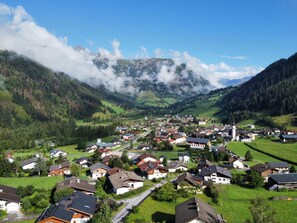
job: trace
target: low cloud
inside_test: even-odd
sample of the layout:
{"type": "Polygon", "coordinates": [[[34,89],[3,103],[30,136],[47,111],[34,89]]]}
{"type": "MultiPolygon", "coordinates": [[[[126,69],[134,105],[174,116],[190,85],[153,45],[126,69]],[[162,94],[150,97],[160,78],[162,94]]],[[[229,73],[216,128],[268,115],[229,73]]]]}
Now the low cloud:
{"type": "Polygon", "coordinates": [[[234,56],[222,55],[219,57],[228,59],[241,60],[245,60],[249,59],[245,56],[234,56]]]}

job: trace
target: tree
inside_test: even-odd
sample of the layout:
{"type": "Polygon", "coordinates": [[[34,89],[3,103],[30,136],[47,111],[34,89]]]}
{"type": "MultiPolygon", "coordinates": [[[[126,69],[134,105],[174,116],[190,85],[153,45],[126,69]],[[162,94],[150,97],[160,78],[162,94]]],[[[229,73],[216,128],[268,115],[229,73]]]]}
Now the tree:
{"type": "Polygon", "coordinates": [[[125,163],[129,163],[130,159],[129,161],[129,158],[127,154],[127,150],[124,150],[122,155],[121,158],[122,162],[125,163]]]}
{"type": "Polygon", "coordinates": [[[73,191],[75,190],[66,188],[55,192],[54,195],[54,201],[55,203],[62,199],[62,198],[67,197],[73,194],[75,192],[73,191]]]}
{"type": "Polygon", "coordinates": [[[132,150],[133,148],[133,140],[130,140],[130,144],[129,149],[132,150]]]}
{"type": "Polygon", "coordinates": [[[64,156],[63,158],[62,154],[60,154],[57,159],[56,161],[59,165],[60,164],[63,162],[64,162],[64,156]]]}
{"type": "Polygon", "coordinates": [[[253,155],[252,157],[250,150],[248,150],[245,155],[245,160],[247,161],[251,161],[253,159],[253,155]]]}
{"type": "Polygon", "coordinates": [[[39,158],[38,157],[35,167],[35,172],[37,172],[40,177],[41,174],[44,175],[46,174],[47,176],[48,168],[46,163],[43,159],[39,158]]]}
{"type": "Polygon", "coordinates": [[[275,219],[276,212],[275,212],[267,202],[267,201],[262,198],[257,198],[250,201],[252,206],[249,208],[251,212],[253,219],[252,221],[250,220],[245,221],[248,223],[277,223],[277,221],[275,219]]]}
{"type": "Polygon", "coordinates": [[[166,155],[165,157],[164,155],[162,164],[165,166],[167,166],[167,160],[168,162],[166,155]]]}
{"type": "Polygon", "coordinates": [[[212,198],[213,203],[218,204],[219,200],[219,193],[217,189],[212,185],[207,187],[206,187],[204,191],[204,193],[208,196],[212,198]]]}
{"type": "Polygon", "coordinates": [[[78,177],[80,174],[80,165],[75,163],[72,163],[70,167],[71,175],[74,176],[78,177]]]}
{"type": "Polygon", "coordinates": [[[293,165],[291,165],[289,172],[292,173],[296,173],[297,171],[296,172],[296,167],[293,165]]]}
{"type": "Polygon", "coordinates": [[[259,173],[253,170],[248,174],[247,178],[249,182],[249,186],[252,188],[263,187],[265,183],[264,184],[264,180],[259,173]]]}
{"type": "Polygon", "coordinates": [[[156,190],[153,195],[153,198],[159,201],[166,201],[171,202],[176,201],[177,197],[178,199],[178,194],[176,192],[172,183],[168,182],[161,187],[156,190]]]}
{"type": "Polygon", "coordinates": [[[109,161],[109,166],[113,168],[113,167],[117,167],[122,168],[123,166],[123,161],[119,158],[111,158],[109,161]]]}
{"type": "Polygon", "coordinates": [[[91,220],[91,223],[97,223],[101,222],[108,223],[112,223],[112,217],[110,207],[104,202],[97,213],[95,214],[91,220]]]}

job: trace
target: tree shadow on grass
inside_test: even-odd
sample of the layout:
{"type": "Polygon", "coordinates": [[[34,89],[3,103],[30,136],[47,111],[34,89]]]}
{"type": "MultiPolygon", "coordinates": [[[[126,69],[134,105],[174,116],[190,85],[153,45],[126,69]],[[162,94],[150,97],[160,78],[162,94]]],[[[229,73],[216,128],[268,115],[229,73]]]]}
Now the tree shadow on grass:
{"type": "Polygon", "coordinates": [[[174,223],[175,221],[175,215],[170,214],[161,212],[157,211],[159,212],[154,212],[156,213],[152,214],[152,221],[155,222],[159,222],[174,223]]]}

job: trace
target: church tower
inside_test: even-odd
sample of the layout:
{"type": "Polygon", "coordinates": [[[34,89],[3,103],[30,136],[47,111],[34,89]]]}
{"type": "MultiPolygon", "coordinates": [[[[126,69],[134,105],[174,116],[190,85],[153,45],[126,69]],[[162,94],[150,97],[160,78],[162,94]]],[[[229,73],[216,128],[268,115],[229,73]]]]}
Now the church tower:
{"type": "Polygon", "coordinates": [[[236,127],[234,123],[233,122],[232,129],[232,141],[235,141],[236,139],[236,127]]]}

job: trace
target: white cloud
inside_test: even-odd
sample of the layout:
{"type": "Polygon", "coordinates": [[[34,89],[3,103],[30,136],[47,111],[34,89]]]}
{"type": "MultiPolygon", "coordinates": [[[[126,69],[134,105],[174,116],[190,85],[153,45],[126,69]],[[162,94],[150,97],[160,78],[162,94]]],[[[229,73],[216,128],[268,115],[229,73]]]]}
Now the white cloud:
{"type": "Polygon", "coordinates": [[[241,60],[245,60],[249,59],[245,56],[234,56],[222,55],[219,57],[228,59],[241,60]]]}
{"type": "Polygon", "coordinates": [[[90,46],[95,46],[96,44],[97,43],[89,39],[86,40],[87,42],[90,46]]]}
{"type": "Polygon", "coordinates": [[[155,57],[158,58],[162,58],[164,56],[163,51],[159,48],[158,48],[154,50],[155,57]]]}
{"type": "Polygon", "coordinates": [[[138,59],[145,59],[150,57],[148,50],[144,47],[143,46],[139,48],[141,49],[136,53],[135,58],[138,59]]]}

